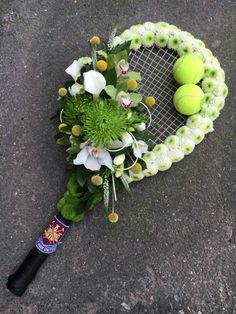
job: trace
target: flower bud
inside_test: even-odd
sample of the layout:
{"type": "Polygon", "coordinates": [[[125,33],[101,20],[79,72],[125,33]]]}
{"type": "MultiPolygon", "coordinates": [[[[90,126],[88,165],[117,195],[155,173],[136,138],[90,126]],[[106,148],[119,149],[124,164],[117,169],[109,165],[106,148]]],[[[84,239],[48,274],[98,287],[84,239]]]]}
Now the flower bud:
{"type": "Polygon", "coordinates": [[[135,124],[134,123],[134,128],[138,131],[142,131],[146,129],[146,124],[143,122],[135,124]]]}
{"type": "Polygon", "coordinates": [[[113,163],[115,166],[119,166],[120,165],[124,162],[125,158],[125,154],[122,154],[118,155],[113,159],[113,163]]]}
{"type": "Polygon", "coordinates": [[[122,134],[121,139],[121,140],[126,147],[129,146],[131,146],[133,142],[133,139],[131,135],[127,132],[126,132],[122,134]]]}

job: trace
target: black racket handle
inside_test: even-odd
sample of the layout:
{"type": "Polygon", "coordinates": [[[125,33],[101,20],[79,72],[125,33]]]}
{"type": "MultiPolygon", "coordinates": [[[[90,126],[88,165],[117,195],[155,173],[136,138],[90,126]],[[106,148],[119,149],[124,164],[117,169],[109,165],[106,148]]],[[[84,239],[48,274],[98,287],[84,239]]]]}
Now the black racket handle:
{"type": "Polygon", "coordinates": [[[25,258],[22,263],[17,270],[17,271],[8,277],[8,280],[6,285],[8,290],[10,290],[14,295],[21,296],[25,292],[28,286],[35,277],[38,271],[41,266],[51,253],[54,253],[68,229],[70,224],[70,221],[63,219],[60,215],[56,215],[48,227],[36,242],[34,247],[28,254],[25,258]]]}

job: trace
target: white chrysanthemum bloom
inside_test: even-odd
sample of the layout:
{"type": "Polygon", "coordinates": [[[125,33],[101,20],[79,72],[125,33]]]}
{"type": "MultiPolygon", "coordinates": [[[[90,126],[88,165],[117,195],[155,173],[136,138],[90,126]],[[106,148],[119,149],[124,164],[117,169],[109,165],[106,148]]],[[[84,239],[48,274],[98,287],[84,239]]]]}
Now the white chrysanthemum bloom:
{"type": "Polygon", "coordinates": [[[177,130],[176,135],[181,138],[182,137],[187,137],[191,135],[191,129],[187,126],[183,126],[181,127],[177,130]]]}
{"type": "Polygon", "coordinates": [[[158,144],[154,146],[153,152],[156,154],[157,158],[159,156],[163,156],[167,154],[168,149],[166,145],[164,144],[158,144]]]}
{"type": "Polygon", "coordinates": [[[168,152],[168,156],[172,161],[173,163],[178,162],[184,158],[184,153],[182,152],[183,151],[177,148],[171,148],[168,152]]]}
{"type": "Polygon", "coordinates": [[[154,44],[154,33],[150,31],[145,31],[145,32],[142,36],[142,43],[144,47],[149,48],[153,46],[154,44]]]}
{"type": "Polygon", "coordinates": [[[160,171],[164,171],[170,168],[172,164],[172,160],[167,156],[169,155],[164,155],[166,156],[160,156],[157,160],[158,170],[160,171]]]}
{"type": "Polygon", "coordinates": [[[193,49],[192,45],[190,41],[186,41],[182,43],[181,43],[178,48],[177,51],[177,52],[179,56],[183,56],[187,54],[193,53],[193,49]]]}
{"type": "Polygon", "coordinates": [[[146,22],[143,24],[145,28],[147,31],[151,31],[151,32],[155,33],[156,29],[155,23],[151,22],[146,22]]]}
{"type": "Polygon", "coordinates": [[[81,62],[77,60],[72,61],[74,62],[64,71],[68,74],[71,75],[75,82],[76,82],[78,78],[81,74],[81,69],[83,68],[84,64],[81,62]]]}
{"type": "Polygon", "coordinates": [[[170,25],[168,29],[169,35],[172,36],[176,36],[180,37],[181,30],[176,26],[174,25],[170,25]]]}
{"type": "Polygon", "coordinates": [[[206,104],[202,106],[201,111],[202,112],[200,112],[203,117],[207,117],[211,119],[213,121],[218,118],[218,117],[220,113],[219,114],[219,110],[216,106],[212,105],[208,105],[206,104]]]}
{"type": "Polygon", "coordinates": [[[214,90],[213,93],[216,96],[222,96],[222,97],[226,98],[228,94],[228,88],[226,84],[218,80],[216,80],[216,85],[214,90]]]}
{"type": "Polygon", "coordinates": [[[137,25],[132,25],[130,28],[131,31],[136,33],[140,35],[143,35],[145,32],[146,31],[144,25],[140,24],[135,24],[137,25]]]}
{"type": "Polygon", "coordinates": [[[215,97],[214,96],[212,93],[205,93],[204,98],[202,102],[204,105],[204,103],[208,104],[213,102],[215,97]]]}
{"type": "Polygon", "coordinates": [[[142,140],[138,140],[138,141],[133,142],[132,147],[134,156],[137,158],[141,158],[143,154],[147,153],[148,149],[148,145],[143,141],[142,140]]]}
{"type": "Polygon", "coordinates": [[[168,33],[157,33],[154,38],[155,44],[159,47],[163,48],[167,46],[169,38],[169,37],[168,33]]]}
{"type": "Polygon", "coordinates": [[[134,37],[134,32],[133,32],[129,29],[125,29],[127,30],[123,31],[121,35],[119,36],[122,40],[127,41],[131,39],[132,39],[133,35],[134,37]]]}
{"type": "Polygon", "coordinates": [[[92,62],[92,58],[88,57],[82,57],[78,59],[78,61],[85,65],[87,64],[91,64],[92,62]]]}
{"type": "Polygon", "coordinates": [[[192,129],[196,128],[201,127],[202,124],[204,120],[202,116],[200,114],[197,114],[193,115],[189,117],[188,118],[186,123],[186,127],[187,126],[192,129]]]}
{"type": "Polygon", "coordinates": [[[83,87],[83,86],[78,83],[73,84],[71,87],[68,88],[68,89],[71,96],[75,96],[80,93],[80,92],[83,87]]]}
{"type": "Polygon", "coordinates": [[[201,129],[197,128],[195,128],[192,130],[191,137],[193,140],[195,144],[196,145],[200,143],[204,138],[205,137],[204,133],[201,129]]]}
{"type": "Polygon", "coordinates": [[[181,41],[179,35],[172,35],[174,36],[170,36],[168,42],[168,48],[176,50],[178,49],[181,43],[181,41]]]}
{"type": "Polygon", "coordinates": [[[134,181],[139,181],[143,179],[144,177],[144,176],[143,172],[141,172],[137,174],[133,173],[130,169],[129,172],[129,174],[130,178],[134,181]]]}
{"type": "Polygon", "coordinates": [[[183,155],[187,155],[190,154],[193,150],[195,146],[195,144],[193,140],[189,137],[185,137],[187,138],[180,138],[180,144],[179,146],[182,151],[185,154],[183,155]]]}
{"type": "Polygon", "coordinates": [[[212,56],[209,61],[212,65],[220,67],[220,63],[218,59],[216,57],[212,56]]]}
{"type": "Polygon", "coordinates": [[[158,171],[158,167],[156,166],[150,166],[150,167],[143,170],[143,172],[144,176],[148,177],[151,176],[156,175],[158,171]]]}
{"type": "Polygon", "coordinates": [[[185,31],[181,31],[180,35],[182,43],[183,42],[192,42],[194,40],[194,36],[190,33],[185,31]]]}
{"type": "Polygon", "coordinates": [[[119,166],[124,163],[125,158],[125,154],[121,154],[117,155],[113,160],[113,164],[116,166],[119,166]]]}
{"type": "Polygon", "coordinates": [[[172,136],[168,136],[165,141],[165,145],[169,148],[167,149],[173,149],[178,147],[179,143],[179,137],[175,135],[170,135],[172,136]]]}
{"type": "Polygon", "coordinates": [[[206,62],[207,62],[211,59],[213,55],[211,51],[208,49],[206,48],[202,50],[203,57],[203,61],[206,62]]]}
{"type": "Polygon", "coordinates": [[[136,34],[134,35],[133,35],[131,43],[130,48],[136,51],[136,50],[140,49],[140,48],[142,45],[142,41],[140,35],[136,34]]]}
{"type": "Polygon", "coordinates": [[[76,165],[83,165],[88,169],[94,171],[96,171],[100,169],[102,165],[104,165],[110,169],[113,170],[112,161],[112,159],[109,153],[104,149],[99,147],[95,147],[92,145],[90,145],[86,142],[80,145],[81,150],[77,155],[77,157],[73,160],[73,164],[76,165]]]}
{"type": "Polygon", "coordinates": [[[220,110],[222,110],[224,106],[225,102],[225,98],[221,96],[217,96],[219,97],[215,97],[213,101],[214,105],[220,110]]]}
{"type": "Polygon", "coordinates": [[[115,36],[113,39],[112,45],[114,46],[112,47],[115,47],[120,44],[124,43],[124,40],[119,36],[115,36]]]}
{"type": "Polygon", "coordinates": [[[198,51],[198,50],[202,51],[205,46],[204,42],[199,39],[192,39],[192,44],[194,51],[198,51]]]}
{"type": "Polygon", "coordinates": [[[198,127],[206,134],[210,132],[214,131],[213,124],[212,120],[207,117],[202,117],[203,119],[201,123],[198,127]]]}
{"type": "Polygon", "coordinates": [[[143,122],[135,124],[132,126],[138,131],[142,131],[146,129],[146,124],[143,122]]]}
{"type": "Polygon", "coordinates": [[[106,85],[106,81],[103,75],[97,71],[91,70],[87,72],[86,71],[83,75],[84,79],[84,90],[94,95],[96,95],[98,96],[105,87],[106,85]]]}
{"type": "Polygon", "coordinates": [[[124,132],[121,137],[121,142],[122,140],[123,145],[125,145],[125,147],[131,146],[134,141],[132,136],[127,132],[124,132]]]}
{"type": "Polygon", "coordinates": [[[168,24],[169,23],[163,22],[162,21],[155,24],[155,31],[158,33],[163,34],[165,34],[163,33],[168,34],[170,25],[168,24]]]}
{"type": "Polygon", "coordinates": [[[147,168],[155,167],[157,166],[157,162],[156,155],[155,156],[154,152],[150,151],[151,152],[148,152],[144,155],[142,159],[144,160],[147,166],[147,168]]]}
{"type": "Polygon", "coordinates": [[[207,77],[205,78],[204,78],[201,84],[202,90],[206,93],[210,92],[211,94],[216,88],[217,81],[214,79],[207,77]]]}

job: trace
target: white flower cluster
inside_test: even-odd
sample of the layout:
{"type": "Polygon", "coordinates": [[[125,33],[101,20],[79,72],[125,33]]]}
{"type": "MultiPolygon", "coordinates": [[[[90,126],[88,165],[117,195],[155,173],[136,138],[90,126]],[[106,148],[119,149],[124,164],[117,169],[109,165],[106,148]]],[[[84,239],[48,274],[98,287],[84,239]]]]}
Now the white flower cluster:
{"type": "Polygon", "coordinates": [[[225,74],[217,58],[215,58],[210,50],[206,48],[204,43],[200,40],[195,38],[189,33],[181,30],[177,27],[164,22],[155,23],[149,22],[142,24],[133,25],[119,36],[115,37],[113,44],[115,46],[131,39],[131,49],[138,50],[142,46],[148,48],[154,45],[164,48],[165,47],[176,50],[180,57],[188,53],[192,53],[201,57],[204,63],[205,71],[201,86],[205,96],[200,112],[191,116],[187,119],[186,125],[180,128],[175,134],[168,137],[163,144],[156,145],[153,151],[149,151],[142,157],[148,167],[139,174],[135,174],[130,171],[129,175],[125,174],[127,182],[137,181],[142,179],[146,176],[150,176],[154,175],[159,171],[163,171],[169,169],[172,164],[179,161],[192,152],[195,146],[203,140],[206,134],[213,131],[213,121],[220,115],[220,110],[224,107],[225,99],[228,93],[228,88],[225,82],[225,74]]]}

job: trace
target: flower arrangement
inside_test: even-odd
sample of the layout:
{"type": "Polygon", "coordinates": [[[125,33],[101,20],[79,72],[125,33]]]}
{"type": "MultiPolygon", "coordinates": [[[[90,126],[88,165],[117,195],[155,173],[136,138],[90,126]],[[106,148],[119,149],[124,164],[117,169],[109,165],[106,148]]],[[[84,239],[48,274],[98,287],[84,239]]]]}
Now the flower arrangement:
{"type": "MultiPolygon", "coordinates": [[[[126,41],[113,48],[114,31],[111,36],[107,44],[96,36],[92,37],[89,42],[91,49],[91,57],[83,57],[75,61],[64,71],[74,79],[66,82],[65,86],[58,89],[59,99],[62,105],[57,114],[60,118],[59,131],[55,138],[58,144],[66,145],[68,156],[67,160],[70,166],[71,175],[67,186],[67,190],[57,206],[64,218],[74,221],[80,221],[86,212],[104,199],[104,210],[108,212],[110,196],[112,199],[112,211],[108,216],[110,222],[115,222],[119,219],[114,207],[114,200],[116,200],[116,186],[123,185],[130,194],[129,182],[128,177],[138,177],[147,166],[142,157],[148,150],[147,122],[148,118],[146,114],[149,110],[142,100],[142,95],[138,92],[141,78],[139,73],[130,70],[128,60],[131,41],[126,41]]],[[[155,103],[154,97],[148,97],[147,104],[151,106],[155,103]]]]}

